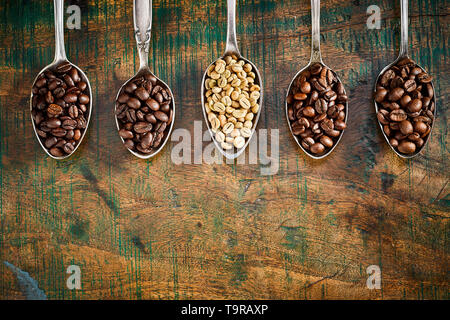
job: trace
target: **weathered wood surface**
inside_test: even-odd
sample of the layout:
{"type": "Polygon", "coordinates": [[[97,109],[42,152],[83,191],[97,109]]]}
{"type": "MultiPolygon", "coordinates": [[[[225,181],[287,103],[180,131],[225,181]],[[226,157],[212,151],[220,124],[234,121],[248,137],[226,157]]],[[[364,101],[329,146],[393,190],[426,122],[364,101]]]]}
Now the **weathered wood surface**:
{"type": "MultiPolygon", "coordinates": [[[[53,57],[53,7],[49,1],[1,1],[0,9],[0,262],[7,261],[28,272],[51,299],[127,298],[150,299],[250,298],[287,299],[404,299],[449,299],[449,243],[448,100],[450,96],[448,71],[449,9],[447,1],[410,0],[410,55],[434,76],[439,109],[434,131],[424,153],[412,160],[400,160],[387,146],[378,129],[370,96],[374,81],[380,70],[395,58],[399,44],[399,1],[329,0],[322,2],[322,47],[324,61],[339,74],[350,94],[349,126],[339,146],[326,160],[314,161],[303,155],[290,136],[283,112],[285,91],[293,75],[308,62],[310,50],[310,5],[308,0],[238,0],[238,30],[241,52],[259,67],[264,79],[265,99],[259,128],[280,129],[280,168],[275,176],[261,176],[260,165],[174,165],[169,152],[176,143],[170,142],[160,155],[148,162],[133,158],[121,144],[112,115],[114,96],[121,84],[133,74],[138,64],[132,28],[132,8],[129,1],[109,0],[71,1],[82,6],[82,30],[66,30],[66,46],[69,59],[86,71],[93,89],[94,107],[90,128],[82,146],[70,160],[57,162],[45,155],[34,137],[28,109],[28,99],[33,78],[53,57]],[[82,272],[82,290],[69,291],[66,287],[66,268],[72,264],[80,265],[82,272]],[[366,286],[366,267],[373,264],[382,268],[382,290],[369,290],[366,286]],[[380,6],[383,17],[381,30],[368,30],[366,9],[371,3],[380,6]]],[[[199,91],[201,78],[206,66],[223,52],[226,33],[226,1],[154,1],[150,63],[153,70],[172,87],[177,102],[176,127],[193,131],[193,120],[202,121],[199,91]]],[[[4,264],[0,263],[0,298],[23,298],[16,279],[4,264]]]]}

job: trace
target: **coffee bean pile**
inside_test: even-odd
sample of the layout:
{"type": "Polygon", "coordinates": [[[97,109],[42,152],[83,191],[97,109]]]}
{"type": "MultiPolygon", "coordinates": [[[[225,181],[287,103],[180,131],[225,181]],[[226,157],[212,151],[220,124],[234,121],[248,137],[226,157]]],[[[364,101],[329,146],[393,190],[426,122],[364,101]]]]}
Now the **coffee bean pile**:
{"type": "Polygon", "coordinates": [[[345,105],[348,99],[343,85],[337,78],[333,71],[320,63],[315,63],[307,69],[300,73],[296,79],[295,79],[287,98],[288,112],[288,118],[291,126],[292,132],[300,142],[304,150],[315,156],[319,156],[327,153],[338,140],[346,126],[346,109],[345,105]]]}
{"type": "Polygon", "coordinates": [[[151,74],[147,74],[144,76],[139,76],[131,81],[122,89],[117,98],[115,111],[119,126],[119,134],[123,140],[126,147],[131,150],[144,155],[148,155],[156,151],[159,146],[167,139],[167,135],[173,118],[172,98],[167,88],[151,74]]]}
{"type": "Polygon", "coordinates": [[[207,114],[211,129],[214,132],[216,140],[224,150],[237,149],[244,147],[246,141],[251,135],[255,117],[260,109],[259,101],[261,94],[259,84],[255,83],[256,75],[253,71],[253,66],[234,55],[228,55],[222,59],[218,59],[215,63],[211,65],[207,71],[207,77],[205,81],[205,96],[206,102],[204,107],[207,114]]]}
{"type": "Polygon", "coordinates": [[[54,68],[45,71],[39,75],[32,87],[32,116],[34,123],[36,132],[43,145],[54,157],[61,157],[69,155],[74,151],[85,131],[90,110],[89,109],[90,95],[87,83],[75,67],[68,62],[64,62],[54,68]]]}
{"type": "Polygon", "coordinates": [[[378,108],[377,118],[389,140],[390,145],[402,154],[409,155],[419,151],[424,145],[431,131],[432,124],[434,120],[435,103],[434,98],[434,91],[431,83],[432,78],[412,60],[408,58],[404,58],[380,76],[376,89],[375,98],[378,108]]]}

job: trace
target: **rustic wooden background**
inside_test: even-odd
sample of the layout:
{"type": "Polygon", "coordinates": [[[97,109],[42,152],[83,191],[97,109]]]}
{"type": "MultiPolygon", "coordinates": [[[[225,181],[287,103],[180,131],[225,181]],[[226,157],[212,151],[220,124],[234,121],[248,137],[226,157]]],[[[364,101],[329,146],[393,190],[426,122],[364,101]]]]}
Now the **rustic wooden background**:
{"type": "MultiPolygon", "coordinates": [[[[69,59],[86,71],[93,89],[94,107],[89,132],[77,153],[67,161],[54,161],[41,150],[33,132],[29,112],[30,87],[36,74],[52,60],[54,51],[53,6],[50,0],[21,0],[0,2],[0,299],[25,298],[17,279],[2,262],[6,261],[29,273],[49,299],[214,299],[449,299],[450,202],[448,161],[449,39],[449,2],[445,0],[410,0],[410,55],[434,76],[438,106],[438,118],[430,141],[422,155],[407,161],[398,158],[385,143],[376,123],[371,94],[374,81],[381,69],[396,58],[399,45],[399,1],[344,0],[322,0],[322,47],[324,61],[339,74],[350,94],[349,127],[337,149],[325,160],[315,162],[303,154],[291,137],[284,116],[285,91],[293,75],[308,62],[310,50],[310,0],[239,0],[237,7],[237,28],[241,52],[259,67],[264,80],[265,99],[259,128],[280,129],[280,168],[275,176],[263,176],[260,172],[262,165],[174,165],[170,155],[174,142],[169,143],[161,154],[148,162],[135,158],[121,145],[112,114],[114,97],[121,84],[135,72],[138,64],[133,34],[131,1],[108,0],[66,1],[81,6],[82,30],[66,30],[66,48],[69,59]],[[82,290],[66,289],[66,268],[72,264],[80,265],[82,273],[82,290]],[[366,267],[373,264],[382,268],[382,290],[369,290],[366,286],[366,267]],[[381,30],[368,30],[366,9],[376,3],[382,10],[381,30]]],[[[150,66],[173,89],[177,104],[175,129],[184,128],[193,132],[194,120],[203,121],[199,92],[201,77],[207,65],[222,54],[226,33],[226,1],[158,0],[154,2],[150,66]]]]}

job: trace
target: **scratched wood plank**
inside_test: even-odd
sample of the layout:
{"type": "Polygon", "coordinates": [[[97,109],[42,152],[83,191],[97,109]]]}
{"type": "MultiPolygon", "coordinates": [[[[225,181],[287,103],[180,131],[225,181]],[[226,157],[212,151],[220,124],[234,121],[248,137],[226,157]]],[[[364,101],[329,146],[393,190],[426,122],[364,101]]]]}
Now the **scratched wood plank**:
{"type": "MultiPolygon", "coordinates": [[[[29,118],[28,100],[32,79],[53,57],[53,8],[48,1],[34,0],[19,3],[6,1],[0,4],[0,260],[8,261],[31,275],[50,299],[214,299],[449,299],[449,222],[448,101],[450,97],[448,70],[449,9],[446,0],[410,0],[410,49],[412,58],[434,75],[439,114],[432,136],[423,155],[407,161],[399,159],[386,145],[377,127],[370,93],[379,71],[396,57],[399,44],[399,1],[376,1],[382,11],[382,29],[366,30],[366,9],[374,1],[323,1],[321,12],[323,60],[340,75],[350,93],[349,126],[338,148],[325,160],[313,161],[302,154],[289,134],[283,111],[285,91],[293,75],[308,62],[310,47],[310,6],[308,0],[238,0],[237,29],[242,53],[260,68],[264,80],[265,98],[259,129],[280,129],[280,158],[278,174],[271,176],[261,175],[262,164],[174,165],[169,152],[177,142],[170,142],[161,154],[149,161],[136,160],[121,146],[112,115],[114,96],[121,84],[135,72],[138,64],[132,29],[132,7],[119,0],[65,1],[80,5],[82,13],[82,30],[66,30],[66,46],[69,59],[86,71],[93,89],[94,107],[91,126],[83,144],[70,160],[56,162],[45,155],[35,139],[29,118]],[[66,288],[66,267],[72,264],[80,265],[82,272],[82,290],[72,292],[66,288]],[[374,263],[382,268],[382,290],[367,290],[366,285],[366,267],[374,263]]],[[[173,89],[177,103],[176,127],[194,131],[194,121],[202,121],[199,91],[202,74],[209,63],[222,54],[226,33],[226,1],[154,0],[150,66],[173,89]]],[[[0,299],[20,299],[25,297],[12,273],[0,263],[0,299]]]]}

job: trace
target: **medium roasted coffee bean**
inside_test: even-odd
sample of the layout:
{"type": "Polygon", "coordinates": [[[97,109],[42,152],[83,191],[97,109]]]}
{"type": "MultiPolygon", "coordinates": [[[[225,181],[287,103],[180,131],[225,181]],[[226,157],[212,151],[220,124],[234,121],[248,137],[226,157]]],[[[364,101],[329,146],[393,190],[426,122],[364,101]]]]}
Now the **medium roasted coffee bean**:
{"type": "Polygon", "coordinates": [[[414,132],[413,126],[410,121],[406,120],[404,120],[400,122],[399,127],[401,133],[405,135],[408,135],[414,132]]]}
{"type": "Polygon", "coordinates": [[[397,109],[399,110],[393,110],[389,115],[390,120],[398,122],[400,122],[407,119],[407,114],[401,109],[397,109]]]}
{"type": "Polygon", "coordinates": [[[150,123],[146,122],[137,122],[133,127],[134,131],[139,134],[140,134],[144,133],[149,132],[152,130],[152,126],[150,123]]]}
{"type": "Polygon", "coordinates": [[[413,142],[405,140],[404,140],[399,143],[398,148],[399,152],[406,154],[410,154],[415,152],[416,148],[416,146],[413,142]]]}
{"type": "Polygon", "coordinates": [[[80,94],[80,96],[78,98],[80,104],[84,105],[88,104],[90,100],[88,95],[82,94],[80,94]]]}
{"type": "Polygon", "coordinates": [[[149,93],[144,87],[139,87],[141,88],[136,89],[134,93],[141,101],[145,101],[149,98],[150,94],[149,93]]]}
{"type": "Polygon", "coordinates": [[[152,99],[148,99],[146,102],[147,106],[152,110],[154,111],[158,111],[160,107],[160,105],[156,100],[152,99]]]}
{"type": "Polygon", "coordinates": [[[324,152],[325,150],[325,146],[323,144],[319,143],[317,143],[313,144],[310,148],[310,151],[314,154],[320,154],[324,152]]]}
{"type": "Polygon", "coordinates": [[[330,148],[332,147],[334,143],[333,144],[333,140],[329,137],[325,135],[323,135],[322,137],[321,135],[320,141],[325,147],[330,148]]]}
{"type": "Polygon", "coordinates": [[[139,109],[141,106],[141,101],[140,103],[139,99],[132,97],[130,97],[127,102],[127,104],[130,108],[135,109],[139,109]]]}
{"type": "Polygon", "coordinates": [[[62,114],[63,110],[64,109],[60,106],[56,104],[50,104],[47,108],[47,114],[51,117],[56,117],[62,114]]]}
{"type": "Polygon", "coordinates": [[[417,112],[421,110],[422,108],[422,101],[419,99],[414,99],[408,104],[407,108],[409,112],[417,112]]]}

